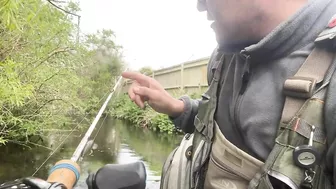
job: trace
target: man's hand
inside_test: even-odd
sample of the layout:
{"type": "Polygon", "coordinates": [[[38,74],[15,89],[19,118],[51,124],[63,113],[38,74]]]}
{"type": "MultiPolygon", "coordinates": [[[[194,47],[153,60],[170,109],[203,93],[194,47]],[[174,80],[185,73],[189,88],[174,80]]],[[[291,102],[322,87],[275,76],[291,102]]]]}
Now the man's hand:
{"type": "Polygon", "coordinates": [[[166,91],[164,89],[156,80],[152,78],[137,72],[123,72],[122,76],[129,79],[133,80],[133,84],[129,87],[128,94],[132,101],[134,101],[140,108],[144,108],[144,103],[147,101],[150,106],[157,112],[166,114],[172,117],[176,117],[182,113],[184,109],[184,103],[180,100],[174,98],[166,91]]]}
{"type": "Polygon", "coordinates": [[[51,183],[41,179],[33,177],[29,177],[22,179],[22,182],[27,185],[31,187],[31,189],[67,189],[65,185],[60,183],[51,183]]]}
{"type": "Polygon", "coordinates": [[[27,177],[25,178],[17,179],[14,181],[7,182],[2,184],[0,182],[0,189],[42,189],[67,189],[65,185],[61,183],[51,183],[41,179],[33,177],[27,177]]]}

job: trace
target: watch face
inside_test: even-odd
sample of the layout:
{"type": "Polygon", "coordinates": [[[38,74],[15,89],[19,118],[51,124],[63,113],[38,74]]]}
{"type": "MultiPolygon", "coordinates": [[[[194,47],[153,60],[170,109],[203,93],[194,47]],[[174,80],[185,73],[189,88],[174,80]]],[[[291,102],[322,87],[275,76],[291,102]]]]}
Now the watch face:
{"type": "Polygon", "coordinates": [[[313,153],[309,152],[305,152],[301,153],[298,157],[298,161],[303,165],[311,165],[315,163],[316,159],[315,155],[313,153]]]}

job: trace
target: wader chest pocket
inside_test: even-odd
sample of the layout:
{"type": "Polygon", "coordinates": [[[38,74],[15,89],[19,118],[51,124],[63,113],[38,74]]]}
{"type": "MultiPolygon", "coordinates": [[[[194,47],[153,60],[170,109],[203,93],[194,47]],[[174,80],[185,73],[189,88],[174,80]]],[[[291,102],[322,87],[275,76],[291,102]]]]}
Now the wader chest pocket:
{"type": "MultiPolygon", "coordinates": [[[[226,139],[219,129],[217,123],[216,125],[215,138],[210,155],[210,159],[208,167],[207,174],[205,181],[205,188],[214,189],[232,188],[235,189],[247,189],[250,182],[260,169],[263,163],[238,148],[226,139]]],[[[265,180],[265,184],[271,184],[265,180]]]]}

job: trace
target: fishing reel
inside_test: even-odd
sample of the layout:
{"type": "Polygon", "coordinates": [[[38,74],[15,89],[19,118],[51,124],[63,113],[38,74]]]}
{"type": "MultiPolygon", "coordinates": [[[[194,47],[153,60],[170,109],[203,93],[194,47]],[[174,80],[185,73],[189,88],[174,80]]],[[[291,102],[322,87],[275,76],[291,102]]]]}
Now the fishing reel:
{"type": "Polygon", "coordinates": [[[13,181],[4,183],[0,185],[0,189],[66,189],[65,185],[64,185],[60,183],[51,183],[41,179],[33,177],[27,177],[29,178],[17,179],[13,181]]]}
{"type": "Polygon", "coordinates": [[[122,164],[108,164],[101,168],[95,173],[91,173],[88,177],[86,181],[87,185],[88,185],[88,189],[120,189],[124,188],[131,189],[145,189],[146,185],[146,172],[144,164],[141,162],[134,162],[136,163],[122,164]]]}
{"type": "MultiPolygon", "coordinates": [[[[146,170],[144,164],[141,162],[133,162],[135,163],[123,164],[108,164],[101,168],[95,173],[91,173],[86,180],[86,184],[88,185],[88,189],[141,189],[145,189],[146,185],[146,170]]],[[[0,189],[73,189],[68,187],[60,182],[46,181],[38,178],[32,177],[26,177],[28,178],[18,179],[14,181],[0,184],[0,189]]],[[[69,177],[63,177],[66,178],[71,178],[69,177]]]]}

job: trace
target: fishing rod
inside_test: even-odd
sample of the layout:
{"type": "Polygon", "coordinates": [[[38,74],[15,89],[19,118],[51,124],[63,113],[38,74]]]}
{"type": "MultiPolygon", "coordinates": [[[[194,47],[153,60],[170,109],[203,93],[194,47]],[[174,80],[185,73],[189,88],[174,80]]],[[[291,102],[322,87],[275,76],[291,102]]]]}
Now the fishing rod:
{"type": "MultiPolygon", "coordinates": [[[[85,155],[86,151],[90,149],[93,141],[89,141],[89,138],[98,122],[108,103],[122,80],[122,76],[120,76],[117,82],[109,95],[100,109],[97,115],[79,144],[70,159],[65,159],[57,162],[49,171],[49,176],[46,181],[33,177],[29,177],[15,180],[14,182],[4,183],[0,185],[0,189],[73,189],[80,177],[80,167],[77,163],[78,160],[85,155]],[[91,144],[87,143],[91,142],[91,144]]],[[[136,162],[125,164],[108,164],[99,169],[96,173],[92,173],[87,177],[86,182],[88,189],[119,189],[123,188],[136,189],[145,189],[146,185],[146,170],[143,162],[136,162]]]]}
{"type": "Polygon", "coordinates": [[[112,91],[107,98],[97,115],[91,125],[87,131],[85,135],[82,139],[80,143],[74,153],[72,157],[71,156],[71,161],[77,162],[80,157],[84,154],[85,154],[85,150],[88,150],[88,148],[86,148],[86,145],[91,135],[99,120],[107,105],[114,93],[118,86],[122,80],[122,77],[120,76],[117,82],[112,91]]]}
{"type": "MultiPolygon", "coordinates": [[[[108,103],[121,82],[122,80],[122,76],[120,76],[117,82],[109,95],[100,109],[94,120],[74,152],[71,158],[72,159],[67,160],[67,159],[59,161],[53,166],[49,172],[49,176],[47,180],[49,182],[56,182],[64,184],[67,188],[68,189],[72,189],[79,179],[80,175],[80,168],[77,162],[79,158],[83,156],[90,146],[87,145],[89,138],[90,137],[100,118],[106,108],[108,103]]],[[[124,71],[127,71],[127,67],[126,70],[124,71]]]]}

